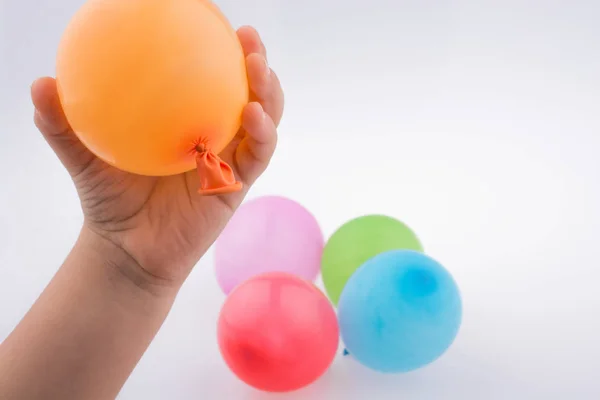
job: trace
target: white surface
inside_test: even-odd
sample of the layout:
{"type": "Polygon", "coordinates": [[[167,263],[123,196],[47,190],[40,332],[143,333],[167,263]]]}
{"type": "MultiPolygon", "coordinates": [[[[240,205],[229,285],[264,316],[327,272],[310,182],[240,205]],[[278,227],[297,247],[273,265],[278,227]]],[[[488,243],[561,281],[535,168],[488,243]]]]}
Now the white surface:
{"type": "MultiPolygon", "coordinates": [[[[324,378],[304,391],[284,396],[265,395],[240,384],[224,366],[216,346],[215,321],[224,298],[216,285],[209,252],[190,276],[164,326],[122,392],[120,399],[363,399],[460,400],[600,399],[600,321],[600,247],[597,243],[600,232],[600,24],[600,3],[595,1],[473,0],[406,1],[308,0],[224,0],[218,2],[235,25],[253,23],[264,33],[272,66],[278,70],[287,92],[287,112],[280,130],[280,146],[272,166],[251,195],[278,194],[297,199],[317,215],[327,236],[346,220],[368,212],[386,213],[404,220],[420,235],[429,253],[446,265],[457,278],[464,296],[464,326],[455,344],[443,358],[426,369],[402,376],[382,376],[368,371],[341,355],[324,378]]],[[[53,73],[54,54],[62,29],[81,1],[3,0],[5,46],[0,122],[0,340],[8,334],[43,289],[72,245],[81,221],[78,201],[69,179],[32,125],[28,85],[36,76],[53,73]]]]}

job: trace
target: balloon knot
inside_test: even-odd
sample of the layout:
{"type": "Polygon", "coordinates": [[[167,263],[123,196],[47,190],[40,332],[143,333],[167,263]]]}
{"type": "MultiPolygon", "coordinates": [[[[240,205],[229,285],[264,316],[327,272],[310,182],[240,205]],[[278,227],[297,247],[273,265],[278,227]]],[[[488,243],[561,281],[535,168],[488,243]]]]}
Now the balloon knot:
{"type": "Polygon", "coordinates": [[[199,138],[194,144],[194,148],[195,152],[202,154],[208,151],[208,147],[206,141],[202,139],[199,138]]]}
{"type": "Polygon", "coordinates": [[[349,354],[350,353],[346,350],[348,349],[344,349],[343,354],[343,356],[348,356],[349,354]]]}
{"type": "Polygon", "coordinates": [[[236,180],[232,168],[210,149],[205,140],[198,139],[194,146],[198,177],[199,177],[199,193],[202,195],[214,195],[225,194],[240,191],[243,186],[241,182],[236,180]]]}

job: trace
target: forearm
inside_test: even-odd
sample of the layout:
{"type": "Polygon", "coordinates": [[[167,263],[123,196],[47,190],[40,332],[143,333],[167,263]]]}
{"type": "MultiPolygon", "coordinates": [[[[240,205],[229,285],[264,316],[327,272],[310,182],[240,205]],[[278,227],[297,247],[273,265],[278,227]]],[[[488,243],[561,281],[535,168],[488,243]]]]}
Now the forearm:
{"type": "Polygon", "coordinates": [[[78,399],[94,400],[115,398],[127,378],[147,348],[166,317],[175,297],[175,290],[167,288],[163,290],[151,291],[142,287],[128,274],[125,266],[120,264],[128,262],[127,257],[107,241],[102,240],[90,231],[84,229],[77,243],[63,265],[32,308],[13,332],[0,346],[0,399],[59,399],[63,400],[78,399]]]}

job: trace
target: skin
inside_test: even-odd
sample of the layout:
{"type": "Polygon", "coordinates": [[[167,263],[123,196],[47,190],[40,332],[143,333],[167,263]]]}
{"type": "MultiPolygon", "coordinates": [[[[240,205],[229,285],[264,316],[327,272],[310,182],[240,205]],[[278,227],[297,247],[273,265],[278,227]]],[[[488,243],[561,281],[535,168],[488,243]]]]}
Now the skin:
{"type": "Polygon", "coordinates": [[[244,183],[244,191],[220,196],[204,197],[197,194],[198,184],[196,172],[161,178],[139,176],[123,172],[104,163],[85,148],[71,130],[61,108],[54,78],[41,78],[32,84],[32,98],[35,108],[34,121],[72,178],[80,198],[85,217],[79,238],[64,263],[34,305],[0,347],[0,399],[44,399],[114,399],[164,321],[181,286],[194,266],[216,239],[251,186],[266,168],[276,147],[278,125],[283,113],[283,94],[277,75],[268,67],[265,47],[254,28],[244,27],[237,32],[245,52],[252,99],[244,110],[242,129],[221,156],[233,168],[237,178],[244,183]]]}

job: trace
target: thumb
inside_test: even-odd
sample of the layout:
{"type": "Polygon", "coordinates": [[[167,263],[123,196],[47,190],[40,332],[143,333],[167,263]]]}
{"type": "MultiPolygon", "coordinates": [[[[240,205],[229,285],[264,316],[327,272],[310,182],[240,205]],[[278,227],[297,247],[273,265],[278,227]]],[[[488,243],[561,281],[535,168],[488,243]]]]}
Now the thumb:
{"type": "Polygon", "coordinates": [[[46,77],[36,80],[31,87],[31,94],[33,103],[35,107],[34,120],[37,127],[72,177],[75,177],[90,165],[96,158],[80,141],[71,128],[63,111],[59,98],[55,79],[46,77]]]}

